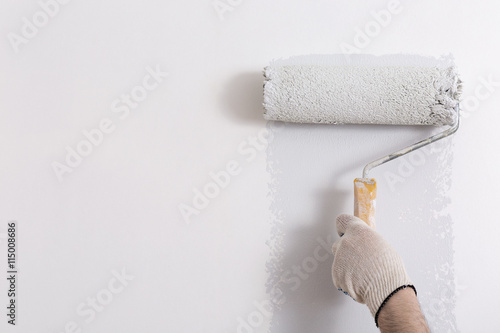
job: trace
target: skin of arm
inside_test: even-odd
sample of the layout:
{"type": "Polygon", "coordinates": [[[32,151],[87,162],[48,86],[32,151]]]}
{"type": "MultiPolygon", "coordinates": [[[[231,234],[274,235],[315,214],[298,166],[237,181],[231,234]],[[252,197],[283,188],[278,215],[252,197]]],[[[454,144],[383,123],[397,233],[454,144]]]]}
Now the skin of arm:
{"type": "Polygon", "coordinates": [[[411,288],[405,288],[395,293],[387,302],[380,311],[378,322],[381,333],[411,333],[430,333],[428,326],[422,313],[415,293],[411,288]]]}

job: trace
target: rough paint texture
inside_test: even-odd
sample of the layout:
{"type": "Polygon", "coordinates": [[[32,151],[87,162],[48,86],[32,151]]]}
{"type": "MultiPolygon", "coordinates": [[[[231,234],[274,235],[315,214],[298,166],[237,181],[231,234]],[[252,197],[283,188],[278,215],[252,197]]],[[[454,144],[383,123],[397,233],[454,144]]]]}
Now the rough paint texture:
{"type": "MultiPolygon", "coordinates": [[[[329,244],[338,238],[333,222],[338,214],[351,212],[353,199],[352,182],[367,160],[393,148],[402,140],[413,140],[413,136],[427,136],[429,131],[424,127],[413,128],[414,133],[407,133],[408,128],[398,126],[381,132],[377,126],[341,126],[334,129],[327,126],[288,123],[278,129],[271,129],[266,163],[271,176],[269,185],[272,204],[271,234],[269,239],[270,255],[267,265],[269,275],[267,285],[269,300],[274,306],[269,333],[335,332],[379,332],[367,308],[355,302],[334,287],[331,277],[332,254],[327,252],[323,243],[329,244]]],[[[377,229],[396,249],[403,258],[409,275],[417,288],[422,309],[433,332],[458,332],[455,315],[456,293],[453,242],[453,222],[449,214],[450,198],[448,193],[451,183],[453,153],[452,136],[387,164],[376,173],[378,191],[377,214],[377,229]]]]}
{"type": "Polygon", "coordinates": [[[355,124],[428,125],[450,125],[454,123],[456,114],[454,108],[458,102],[461,89],[461,84],[451,57],[436,59],[427,57],[395,55],[383,56],[353,55],[347,60],[343,55],[333,56],[319,56],[297,57],[272,62],[265,70],[264,99],[265,119],[304,123],[355,124]]]}

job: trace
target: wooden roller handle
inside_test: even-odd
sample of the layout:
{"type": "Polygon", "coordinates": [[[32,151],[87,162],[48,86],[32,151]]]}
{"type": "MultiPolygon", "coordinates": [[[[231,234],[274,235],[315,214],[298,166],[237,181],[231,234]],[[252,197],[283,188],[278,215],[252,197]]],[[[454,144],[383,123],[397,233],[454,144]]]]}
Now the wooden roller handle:
{"type": "Polygon", "coordinates": [[[375,217],[376,195],[376,183],[375,179],[359,178],[354,179],[354,215],[362,220],[367,223],[370,227],[375,228],[375,217]]]}

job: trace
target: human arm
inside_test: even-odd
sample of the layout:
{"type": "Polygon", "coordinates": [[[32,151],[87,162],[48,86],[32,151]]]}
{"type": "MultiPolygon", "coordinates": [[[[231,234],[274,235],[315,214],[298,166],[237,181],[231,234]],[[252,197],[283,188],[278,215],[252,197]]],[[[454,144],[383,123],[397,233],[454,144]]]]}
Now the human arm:
{"type": "Polygon", "coordinates": [[[378,318],[378,324],[382,333],[398,333],[405,332],[426,333],[430,332],[424,317],[421,311],[415,292],[410,288],[405,288],[396,292],[393,296],[389,298],[384,306],[380,310],[378,318]]]}

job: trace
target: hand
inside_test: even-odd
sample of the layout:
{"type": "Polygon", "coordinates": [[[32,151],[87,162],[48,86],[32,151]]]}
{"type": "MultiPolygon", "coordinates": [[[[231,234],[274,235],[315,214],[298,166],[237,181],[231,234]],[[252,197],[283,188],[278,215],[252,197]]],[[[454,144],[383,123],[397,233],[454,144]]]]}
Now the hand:
{"type": "Polygon", "coordinates": [[[340,215],[336,221],[337,233],[342,237],[335,242],[332,249],[334,256],[334,260],[332,268],[332,274],[334,285],[342,291],[346,292],[357,301],[367,305],[371,313],[375,317],[382,304],[390,294],[402,287],[413,287],[404,267],[403,261],[394,248],[375,231],[359,218],[349,215],[340,215]]]}

